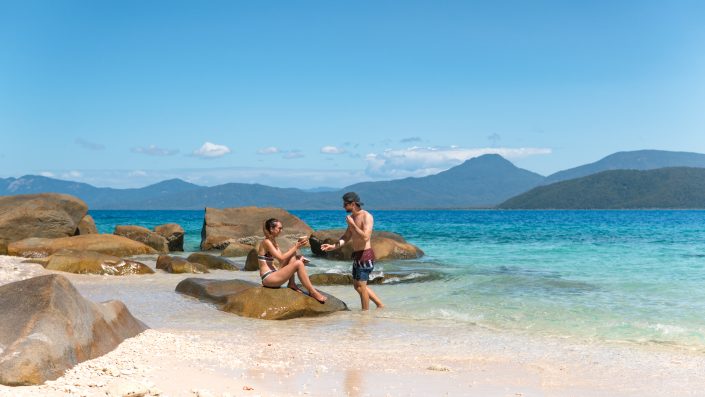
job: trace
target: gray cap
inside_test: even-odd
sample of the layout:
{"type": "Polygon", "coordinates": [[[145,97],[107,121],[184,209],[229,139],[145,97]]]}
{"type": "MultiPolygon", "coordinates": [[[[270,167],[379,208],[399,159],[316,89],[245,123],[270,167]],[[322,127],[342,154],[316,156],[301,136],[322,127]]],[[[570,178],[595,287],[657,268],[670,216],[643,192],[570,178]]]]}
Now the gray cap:
{"type": "Polygon", "coordinates": [[[344,194],[342,198],[344,202],[348,203],[352,203],[353,202],[359,204],[360,206],[363,205],[358,194],[354,192],[348,192],[344,194]]]}

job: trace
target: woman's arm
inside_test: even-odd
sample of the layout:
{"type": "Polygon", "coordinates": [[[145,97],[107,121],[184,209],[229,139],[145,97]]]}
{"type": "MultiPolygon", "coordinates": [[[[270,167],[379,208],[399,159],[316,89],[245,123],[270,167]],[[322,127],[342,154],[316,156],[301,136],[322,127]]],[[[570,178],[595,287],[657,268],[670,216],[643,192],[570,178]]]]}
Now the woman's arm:
{"type": "Polygon", "coordinates": [[[263,243],[267,249],[270,254],[281,263],[283,263],[290,259],[295,254],[298,249],[307,243],[304,241],[297,241],[292,248],[283,253],[269,240],[265,239],[263,243]]]}

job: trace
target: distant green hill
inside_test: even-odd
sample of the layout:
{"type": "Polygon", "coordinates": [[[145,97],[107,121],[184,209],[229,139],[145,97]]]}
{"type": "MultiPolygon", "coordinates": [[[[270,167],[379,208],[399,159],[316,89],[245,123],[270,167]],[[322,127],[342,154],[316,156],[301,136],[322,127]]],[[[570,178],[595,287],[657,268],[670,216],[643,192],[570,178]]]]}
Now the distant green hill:
{"type": "Polygon", "coordinates": [[[638,150],[636,151],[629,151],[619,152],[612,154],[592,163],[557,172],[545,178],[543,184],[548,184],[577,178],[595,174],[599,172],[611,170],[648,170],[672,167],[694,167],[705,168],[705,154],[689,152],[680,152],[657,150],[638,150]]]}
{"type": "Polygon", "coordinates": [[[676,209],[695,209],[705,208],[705,168],[674,167],[646,171],[632,170],[620,170],[606,171],[589,176],[538,187],[503,202],[496,208],[505,209],[676,209]]]}

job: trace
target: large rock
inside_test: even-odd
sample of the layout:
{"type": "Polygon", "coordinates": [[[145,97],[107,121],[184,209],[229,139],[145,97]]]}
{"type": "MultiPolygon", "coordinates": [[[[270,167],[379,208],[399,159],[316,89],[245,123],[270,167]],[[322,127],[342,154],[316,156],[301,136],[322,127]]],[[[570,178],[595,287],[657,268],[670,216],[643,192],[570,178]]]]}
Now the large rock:
{"type": "Polygon", "coordinates": [[[4,239],[0,239],[0,255],[7,255],[8,251],[8,241],[4,239]]]}
{"type": "MultiPolygon", "coordinates": [[[[424,255],[423,251],[414,245],[407,243],[403,237],[395,233],[382,231],[373,231],[371,239],[372,248],[378,261],[401,259],[413,259],[418,258],[424,255]]],[[[335,244],[345,231],[341,229],[318,230],[312,234],[309,240],[312,252],[315,256],[324,257],[331,260],[351,260],[351,256],[353,251],[352,244],[349,243],[338,249],[326,252],[320,249],[322,244],[335,244]]]]}
{"type": "Polygon", "coordinates": [[[10,243],[8,247],[8,255],[35,258],[48,256],[63,249],[90,251],[98,252],[119,257],[147,254],[156,254],[157,252],[152,248],[146,245],[124,237],[120,236],[105,234],[89,234],[55,239],[39,238],[30,238],[23,240],[10,243]]]}
{"type": "MultiPolygon", "coordinates": [[[[259,265],[257,257],[258,257],[257,253],[261,242],[256,244],[256,246],[249,251],[246,259],[245,266],[243,270],[248,271],[254,271],[259,270],[259,265]]],[[[281,252],[286,252],[292,248],[295,243],[291,240],[278,238],[277,243],[281,252]]]]}
{"type": "Polygon", "coordinates": [[[2,322],[0,329],[0,383],[8,386],[35,385],[60,377],[65,371],[80,362],[98,357],[111,351],[125,339],[137,335],[148,327],[133,317],[121,301],[112,301],[96,304],[83,298],[64,276],[53,274],[24,280],[0,286],[0,318],[2,322]]]}
{"type": "Polygon", "coordinates": [[[42,264],[46,269],[81,274],[124,275],[130,275],[151,274],[155,272],[148,266],[142,263],[92,251],[61,250],[48,257],[44,258],[28,260],[31,262],[42,264]]]}
{"type": "Polygon", "coordinates": [[[42,194],[7,196],[0,196],[0,239],[4,239],[10,242],[17,241],[32,237],[47,238],[56,238],[74,236],[77,232],[79,223],[87,213],[88,207],[83,201],[73,196],[61,194],[46,193],[42,194]]]}
{"type": "Polygon", "coordinates": [[[270,218],[277,218],[282,222],[283,231],[280,237],[294,241],[300,236],[309,235],[313,230],[300,219],[283,209],[278,208],[239,207],[222,209],[212,208],[206,208],[201,235],[201,250],[224,249],[232,242],[236,242],[253,246],[264,237],[262,227],[264,222],[270,218]]]}
{"type": "Polygon", "coordinates": [[[221,256],[226,257],[238,257],[247,256],[249,252],[253,249],[253,245],[239,243],[237,242],[230,242],[225,249],[222,251],[221,256]]]}
{"type": "Polygon", "coordinates": [[[193,278],[188,278],[180,282],[176,287],[176,291],[204,300],[219,304],[221,310],[248,317],[271,320],[280,320],[301,317],[311,317],[349,309],[344,302],[328,294],[321,291],[328,299],[322,304],[307,295],[292,290],[288,288],[266,288],[254,283],[242,280],[216,280],[193,278]]]}
{"type": "Polygon", "coordinates": [[[200,264],[191,262],[181,257],[166,255],[159,255],[156,262],[156,268],[159,269],[164,270],[169,273],[179,274],[184,273],[209,273],[208,269],[204,266],[200,264]]]}
{"type": "Polygon", "coordinates": [[[85,215],[79,223],[77,228],[76,235],[97,234],[98,232],[95,222],[91,215],[85,215]]]}
{"type": "Polygon", "coordinates": [[[113,234],[131,239],[132,240],[140,242],[153,248],[160,253],[169,253],[169,247],[167,239],[159,234],[141,226],[127,225],[119,225],[115,227],[113,234]]]}
{"type": "Polygon", "coordinates": [[[217,269],[235,271],[240,269],[236,266],[231,262],[223,257],[211,255],[206,253],[194,253],[188,256],[187,261],[193,263],[197,263],[202,265],[209,269],[217,269]]]}
{"type": "Polygon", "coordinates": [[[166,239],[168,243],[168,249],[170,252],[179,251],[183,251],[184,238],[185,232],[183,228],[179,225],[175,223],[170,223],[168,224],[160,225],[155,227],[154,231],[166,239]]]}

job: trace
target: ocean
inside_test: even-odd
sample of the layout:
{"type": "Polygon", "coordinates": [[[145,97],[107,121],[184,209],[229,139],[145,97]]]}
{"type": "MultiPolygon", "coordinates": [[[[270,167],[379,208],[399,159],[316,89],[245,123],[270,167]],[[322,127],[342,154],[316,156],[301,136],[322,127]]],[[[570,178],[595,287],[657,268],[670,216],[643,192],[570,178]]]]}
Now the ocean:
{"type": "MultiPolygon", "coordinates": [[[[664,346],[668,348],[705,351],[705,242],[705,211],[501,211],[495,210],[371,211],[375,218],[375,229],[398,233],[425,252],[425,256],[416,260],[377,262],[376,273],[408,273],[403,280],[372,287],[388,307],[374,315],[392,324],[429,323],[451,328],[457,333],[478,328],[592,343],[620,343],[664,346]]],[[[130,278],[108,294],[102,284],[88,281],[78,283],[83,291],[95,300],[122,299],[151,326],[173,328],[192,326],[208,329],[232,326],[231,314],[201,316],[197,302],[175,300],[170,294],[172,284],[156,289],[152,275],[149,282],[130,278]],[[140,293],[140,301],[130,297],[140,293]]],[[[138,225],[150,228],[165,223],[178,223],[186,230],[185,252],[198,251],[204,211],[95,211],[91,211],[100,233],[111,233],[116,225],[138,225]]],[[[345,213],[341,211],[290,211],[316,230],[345,227],[345,213]]],[[[309,273],[350,271],[349,263],[313,258],[309,273]]],[[[334,286],[320,288],[343,299],[353,311],[359,310],[359,299],[351,287],[334,286]]],[[[231,277],[233,273],[216,270],[218,279],[231,277]]],[[[175,275],[165,275],[158,282],[170,283],[175,275]]],[[[337,314],[329,325],[343,320],[337,314]]]]}

